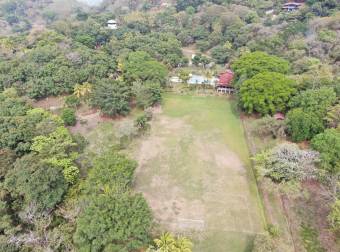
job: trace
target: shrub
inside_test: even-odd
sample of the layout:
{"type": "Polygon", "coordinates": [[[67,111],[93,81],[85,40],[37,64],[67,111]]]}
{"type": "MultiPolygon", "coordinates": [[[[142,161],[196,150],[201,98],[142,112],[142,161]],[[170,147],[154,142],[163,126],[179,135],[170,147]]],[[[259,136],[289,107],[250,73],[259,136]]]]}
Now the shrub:
{"type": "Polygon", "coordinates": [[[256,164],[255,168],[259,177],[270,177],[272,180],[280,182],[282,181],[297,180],[302,180],[308,178],[312,178],[316,176],[317,172],[316,173],[315,163],[318,159],[319,156],[317,152],[313,151],[305,150],[300,150],[296,144],[291,144],[285,143],[275,147],[272,150],[266,151],[256,155],[254,159],[256,164]]]}
{"type": "Polygon", "coordinates": [[[61,117],[63,120],[65,124],[65,125],[70,126],[74,126],[76,123],[76,119],[75,110],[70,108],[65,108],[62,110],[61,117]]]}
{"type": "Polygon", "coordinates": [[[65,104],[67,107],[74,108],[78,107],[80,104],[80,100],[77,96],[73,95],[69,95],[71,96],[67,96],[65,99],[65,104]]]}

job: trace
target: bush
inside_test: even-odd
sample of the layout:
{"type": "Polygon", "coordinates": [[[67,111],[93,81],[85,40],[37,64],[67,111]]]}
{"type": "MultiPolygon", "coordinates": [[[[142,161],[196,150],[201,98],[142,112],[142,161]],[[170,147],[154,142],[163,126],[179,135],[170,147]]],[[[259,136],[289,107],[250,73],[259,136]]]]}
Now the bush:
{"type": "Polygon", "coordinates": [[[76,123],[76,119],[75,110],[70,108],[65,108],[62,110],[61,117],[63,120],[65,124],[65,125],[70,126],[74,126],[76,123]]]}
{"type": "Polygon", "coordinates": [[[255,167],[257,174],[259,178],[265,177],[269,177],[273,180],[278,182],[294,180],[301,180],[315,177],[317,173],[315,163],[318,159],[319,156],[317,152],[308,150],[300,150],[296,144],[291,144],[285,143],[275,147],[272,150],[266,151],[256,155],[254,159],[256,164],[255,167]]]}
{"type": "Polygon", "coordinates": [[[293,140],[294,141],[298,142],[312,139],[316,135],[324,130],[323,122],[321,117],[316,114],[312,112],[304,112],[302,108],[297,108],[290,111],[287,115],[287,128],[293,140]]]}
{"type": "Polygon", "coordinates": [[[71,96],[67,96],[65,99],[65,104],[67,107],[74,108],[78,107],[80,104],[81,103],[79,98],[78,97],[74,95],[69,95],[71,96]]]}

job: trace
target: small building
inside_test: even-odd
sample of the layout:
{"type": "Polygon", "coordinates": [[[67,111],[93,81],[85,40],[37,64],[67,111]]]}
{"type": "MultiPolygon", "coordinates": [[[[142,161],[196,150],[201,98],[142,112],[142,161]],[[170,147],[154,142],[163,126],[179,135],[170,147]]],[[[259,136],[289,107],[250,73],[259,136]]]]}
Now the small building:
{"type": "Polygon", "coordinates": [[[109,29],[114,30],[118,29],[118,24],[116,20],[108,20],[107,22],[107,26],[109,29]]]}
{"type": "Polygon", "coordinates": [[[275,120],[285,120],[285,115],[283,113],[279,112],[278,112],[276,113],[275,113],[273,117],[274,117],[275,120]]]}
{"type": "Polygon", "coordinates": [[[234,73],[230,70],[228,68],[228,70],[223,73],[222,73],[219,75],[216,87],[216,91],[220,93],[226,93],[230,94],[234,92],[234,88],[232,85],[232,81],[234,77],[234,73]]]}
{"type": "Polygon", "coordinates": [[[170,82],[176,84],[184,82],[182,80],[182,78],[181,80],[178,76],[174,76],[170,78],[170,82]]]}
{"type": "Polygon", "coordinates": [[[291,12],[297,10],[301,7],[302,3],[298,2],[291,2],[284,4],[282,8],[284,10],[288,12],[291,12]]]}

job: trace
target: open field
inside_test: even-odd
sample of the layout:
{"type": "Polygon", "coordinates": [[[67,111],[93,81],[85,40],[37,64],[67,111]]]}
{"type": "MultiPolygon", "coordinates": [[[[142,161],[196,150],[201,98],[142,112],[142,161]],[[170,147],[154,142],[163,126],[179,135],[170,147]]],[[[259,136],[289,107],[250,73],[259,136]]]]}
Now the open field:
{"type": "Polygon", "coordinates": [[[234,104],[223,97],[209,97],[166,95],[161,109],[152,122],[151,132],[146,136],[139,139],[133,146],[133,155],[140,164],[136,172],[134,185],[136,190],[144,194],[153,210],[160,229],[164,229],[193,236],[195,243],[195,251],[213,252],[234,251],[250,251],[254,234],[263,232],[263,213],[255,181],[251,170],[248,151],[242,126],[238,116],[233,109],[234,104]]]}

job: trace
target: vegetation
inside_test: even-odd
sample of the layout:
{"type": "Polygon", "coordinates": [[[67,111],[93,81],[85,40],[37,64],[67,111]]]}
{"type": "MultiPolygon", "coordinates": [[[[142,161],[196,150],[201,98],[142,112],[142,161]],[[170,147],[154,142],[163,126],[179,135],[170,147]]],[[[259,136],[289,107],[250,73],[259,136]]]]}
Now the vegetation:
{"type": "MultiPolygon", "coordinates": [[[[294,194],[299,194],[298,200],[289,202],[292,206],[284,211],[297,211],[302,220],[294,221],[301,239],[294,239],[309,251],[324,251],[325,242],[329,250],[339,251],[335,239],[339,231],[339,200],[340,146],[339,142],[340,94],[339,78],[340,66],[339,16],[340,6],[338,1],[330,0],[321,1],[309,0],[295,11],[287,12],[282,9],[283,1],[207,0],[171,1],[149,0],[117,1],[103,1],[101,5],[91,8],[76,1],[3,0],[0,6],[0,251],[20,252],[28,251],[145,251],[149,246],[149,251],[192,251],[192,243],[187,239],[166,233],[152,243],[153,235],[161,235],[154,228],[151,211],[142,195],[135,193],[132,180],[146,180],[148,186],[155,184],[168,172],[174,187],[183,189],[182,198],[197,199],[212,188],[208,185],[214,177],[215,192],[229,192],[222,200],[232,195],[231,201],[242,197],[242,185],[249,183],[251,204],[219,209],[223,205],[205,201],[217,213],[206,221],[216,231],[196,245],[198,250],[221,251],[221,243],[236,251],[250,250],[251,245],[245,246],[243,234],[226,232],[226,228],[237,229],[217,214],[227,211],[233,222],[253,227],[252,234],[262,229],[258,214],[255,185],[252,180],[245,182],[239,171],[249,166],[247,149],[244,143],[242,128],[234,113],[239,110],[255,116],[245,116],[247,121],[259,116],[251,130],[259,141],[270,139],[271,146],[250,146],[255,155],[256,170],[266,204],[275,200],[275,193],[267,191],[266,183],[271,180],[277,190],[289,184],[297,185],[298,190],[280,192],[282,200],[291,200],[294,194]],[[170,76],[176,73],[185,83],[172,91],[189,92],[185,84],[190,78],[190,73],[204,72],[209,77],[217,76],[230,67],[234,73],[235,103],[214,97],[162,97],[170,76]],[[152,164],[144,167],[147,160],[142,159],[143,170],[152,174],[135,174],[137,163],[121,153],[131,153],[134,145],[129,145],[135,137],[145,138],[154,136],[154,127],[163,134],[150,144],[148,155],[156,155],[152,164]],[[98,147],[96,136],[85,140],[78,132],[85,135],[103,126],[96,121],[110,121],[102,127],[106,132],[105,146],[98,147]],[[64,96],[64,108],[50,106],[50,112],[35,107],[51,96],[64,96]],[[151,119],[150,107],[163,103],[165,118],[161,121],[151,119]],[[236,164],[228,171],[233,181],[224,181],[223,170],[218,170],[220,162],[229,169],[231,156],[236,164]],[[110,18],[118,21],[118,29],[107,29],[107,22],[110,18]],[[320,225],[335,233],[334,237],[319,229],[320,225]],[[320,200],[317,205],[323,210],[313,211],[313,200],[320,200]],[[314,198],[306,200],[303,192],[310,190],[314,198]],[[314,218],[313,214],[329,212],[329,216],[314,218]],[[100,110],[93,115],[81,114],[86,110],[100,110]],[[209,174],[202,185],[202,170],[209,174]],[[251,226],[246,219],[245,215],[251,216],[251,226]],[[299,146],[282,141],[299,142],[299,146]],[[158,178],[149,180],[159,171],[158,178]],[[177,125],[170,125],[176,119],[177,125]],[[151,128],[150,134],[144,134],[151,128]]],[[[282,235],[263,234],[255,237],[253,251],[291,250],[287,248],[276,248],[283,239],[288,239],[282,235]]],[[[177,215],[177,207],[165,205],[162,209],[164,215],[170,208],[177,215]]],[[[214,92],[204,87],[204,94],[214,92]]]]}
{"type": "Polygon", "coordinates": [[[294,86],[294,82],[283,75],[279,73],[269,72],[260,73],[249,79],[244,81],[240,89],[240,101],[243,108],[249,113],[258,112],[264,115],[269,114],[273,114],[276,112],[285,111],[286,109],[287,103],[296,90],[294,86]]]}

